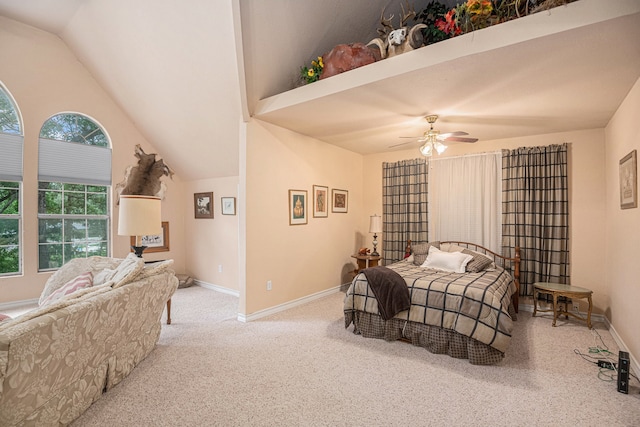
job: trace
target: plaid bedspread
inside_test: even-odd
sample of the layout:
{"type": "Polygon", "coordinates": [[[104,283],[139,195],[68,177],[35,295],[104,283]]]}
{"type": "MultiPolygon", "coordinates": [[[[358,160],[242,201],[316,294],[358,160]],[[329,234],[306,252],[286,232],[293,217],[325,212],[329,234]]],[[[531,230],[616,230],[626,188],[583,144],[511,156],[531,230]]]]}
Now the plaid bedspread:
{"type": "MultiPolygon", "coordinates": [[[[500,267],[490,269],[477,273],[451,273],[418,267],[409,262],[402,261],[386,266],[402,275],[409,288],[411,303],[410,309],[399,313],[394,318],[435,326],[454,331],[479,341],[504,352],[510,339],[513,326],[508,310],[512,295],[516,288],[512,276],[500,267]]],[[[379,314],[377,302],[364,274],[360,273],[353,280],[344,298],[345,328],[351,323],[351,311],[362,311],[374,314],[379,314]]]]}

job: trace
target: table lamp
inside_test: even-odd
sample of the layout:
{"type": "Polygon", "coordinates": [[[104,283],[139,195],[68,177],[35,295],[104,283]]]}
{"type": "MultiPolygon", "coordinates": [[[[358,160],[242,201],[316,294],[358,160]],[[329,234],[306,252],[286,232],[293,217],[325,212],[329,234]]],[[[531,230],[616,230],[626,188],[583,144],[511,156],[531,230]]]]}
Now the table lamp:
{"type": "Polygon", "coordinates": [[[377,233],[382,232],[382,217],[380,216],[374,215],[370,217],[370,223],[369,232],[374,234],[373,239],[373,251],[370,256],[381,256],[377,251],[377,243],[378,245],[377,237],[377,233]]]}
{"type": "Polygon", "coordinates": [[[135,236],[135,244],[132,248],[138,257],[142,257],[143,250],[147,248],[141,244],[141,237],[147,235],[155,235],[162,232],[161,213],[161,201],[159,197],[134,195],[120,195],[120,201],[118,231],[118,235],[135,236]]]}

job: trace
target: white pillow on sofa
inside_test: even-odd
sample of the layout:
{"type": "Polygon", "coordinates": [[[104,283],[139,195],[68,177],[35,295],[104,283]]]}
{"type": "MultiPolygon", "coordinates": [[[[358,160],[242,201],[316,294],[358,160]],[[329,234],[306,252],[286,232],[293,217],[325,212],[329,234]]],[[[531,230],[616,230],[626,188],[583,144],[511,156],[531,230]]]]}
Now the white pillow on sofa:
{"type": "Polygon", "coordinates": [[[104,269],[96,274],[94,280],[94,285],[102,285],[111,281],[111,285],[114,289],[127,283],[141,272],[144,267],[144,260],[131,252],[115,269],[104,269]]]}
{"type": "Polygon", "coordinates": [[[430,268],[450,272],[461,273],[465,273],[466,266],[473,257],[472,255],[468,255],[460,252],[444,252],[432,246],[429,250],[427,258],[421,267],[426,268],[430,268]]]}

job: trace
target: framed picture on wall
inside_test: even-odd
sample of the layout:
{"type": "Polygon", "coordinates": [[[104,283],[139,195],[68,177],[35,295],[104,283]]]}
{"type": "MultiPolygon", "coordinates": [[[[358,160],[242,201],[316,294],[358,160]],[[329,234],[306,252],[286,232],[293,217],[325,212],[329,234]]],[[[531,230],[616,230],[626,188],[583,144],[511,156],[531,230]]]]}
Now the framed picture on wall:
{"type": "MultiPolygon", "coordinates": [[[[147,235],[141,236],[141,246],[146,246],[145,253],[170,251],[169,240],[169,223],[162,221],[162,233],[155,235],[147,235]]],[[[136,246],[136,237],[132,235],[131,240],[131,246],[136,246]]]]}
{"type": "Polygon", "coordinates": [[[222,214],[225,215],[235,215],[236,213],[236,198],[234,197],[222,197],[221,200],[221,206],[222,214]]]}
{"type": "Polygon", "coordinates": [[[203,193],[194,193],[194,208],[195,218],[214,218],[213,201],[213,192],[205,192],[203,193]]]}
{"type": "Polygon", "coordinates": [[[339,213],[348,213],[348,191],[339,189],[332,189],[332,212],[339,213]]]}
{"type": "Polygon", "coordinates": [[[317,217],[320,218],[324,217],[328,217],[328,206],[329,202],[328,197],[328,187],[315,185],[313,187],[313,217],[317,217]]]}
{"type": "Polygon", "coordinates": [[[307,190],[289,190],[289,225],[298,225],[307,224],[307,190]]]}
{"type": "Polygon", "coordinates": [[[637,208],[637,150],[634,150],[620,160],[619,170],[620,190],[620,197],[621,209],[637,208]]]}

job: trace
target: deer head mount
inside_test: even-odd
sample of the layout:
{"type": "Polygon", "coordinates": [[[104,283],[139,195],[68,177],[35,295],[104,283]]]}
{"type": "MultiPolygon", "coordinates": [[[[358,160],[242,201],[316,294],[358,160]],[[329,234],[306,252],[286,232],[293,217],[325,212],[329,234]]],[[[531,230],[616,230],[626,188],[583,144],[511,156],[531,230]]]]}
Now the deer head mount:
{"type": "Polygon", "coordinates": [[[418,24],[411,26],[406,25],[408,21],[415,19],[416,13],[413,7],[407,1],[407,12],[401,3],[402,15],[400,19],[400,27],[396,29],[390,24],[395,15],[391,15],[387,18],[384,17],[384,7],[382,10],[380,20],[381,27],[376,30],[380,36],[370,41],[367,45],[375,45],[380,51],[381,59],[394,56],[422,47],[424,43],[424,38],[421,29],[428,27],[424,24],[418,24]]]}

